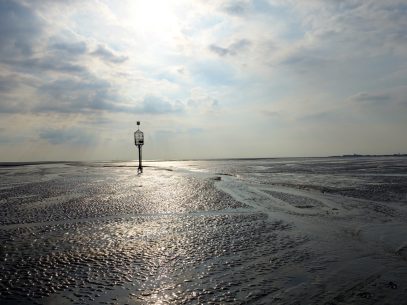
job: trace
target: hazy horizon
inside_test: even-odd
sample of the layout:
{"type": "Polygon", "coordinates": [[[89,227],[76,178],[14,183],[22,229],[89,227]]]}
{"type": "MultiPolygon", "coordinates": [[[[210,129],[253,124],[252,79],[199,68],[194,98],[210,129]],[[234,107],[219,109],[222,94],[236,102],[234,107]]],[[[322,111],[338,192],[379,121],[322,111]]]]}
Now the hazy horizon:
{"type": "Polygon", "coordinates": [[[407,6],[404,0],[289,1],[267,0],[166,1],[162,0],[113,1],[52,1],[0,0],[0,162],[71,160],[126,160],[138,158],[133,139],[137,121],[141,121],[141,130],[145,132],[144,158],[166,160],[240,158],[269,158],[329,156],[352,154],[403,154],[407,152],[407,21],[405,17],[407,6]]]}
{"type": "MultiPolygon", "coordinates": [[[[392,154],[368,154],[364,155],[358,154],[329,155],[323,156],[290,156],[268,157],[241,157],[207,158],[196,158],[162,159],[143,159],[143,167],[148,167],[148,162],[170,162],[197,161],[207,161],[248,160],[248,161],[252,160],[291,159],[318,159],[341,158],[347,159],[348,158],[376,158],[397,157],[406,157],[407,154],[403,153],[396,153],[392,154]]],[[[22,165],[54,163],[67,163],[71,162],[76,163],[90,163],[107,162],[105,163],[114,162],[131,162],[138,163],[138,157],[133,159],[99,159],[87,160],[83,159],[49,160],[28,160],[12,161],[14,160],[6,161],[0,161],[0,165],[11,164],[20,164],[22,165]]],[[[133,165],[137,167],[137,164],[133,165]]]]}

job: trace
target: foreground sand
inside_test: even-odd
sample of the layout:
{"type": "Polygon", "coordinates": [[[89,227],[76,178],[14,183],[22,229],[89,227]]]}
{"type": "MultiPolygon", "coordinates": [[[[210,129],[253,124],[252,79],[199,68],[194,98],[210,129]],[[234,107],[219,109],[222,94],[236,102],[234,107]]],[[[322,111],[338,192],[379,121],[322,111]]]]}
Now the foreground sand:
{"type": "MultiPolygon", "coordinates": [[[[407,299],[407,206],[401,190],[393,200],[377,200],[382,198],[365,198],[315,188],[316,183],[307,178],[308,184],[286,183],[282,180],[266,182],[219,169],[218,163],[151,163],[143,175],[137,176],[133,165],[124,163],[52,164],[1,168],[0,201],[0,304],[202,304],[246,304],[405,304],[407,299]]],[[[306,179],[297,174],[294,179],[306,179]]],[[[274,180],[277,175],[266,175],[274,180]]]]}

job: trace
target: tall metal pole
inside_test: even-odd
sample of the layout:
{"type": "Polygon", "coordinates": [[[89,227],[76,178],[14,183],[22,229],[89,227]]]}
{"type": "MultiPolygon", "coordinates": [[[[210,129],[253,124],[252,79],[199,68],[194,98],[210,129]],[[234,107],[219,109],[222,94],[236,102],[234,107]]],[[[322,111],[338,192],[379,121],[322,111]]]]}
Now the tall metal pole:
{"type": "Polygon", "coordinates": [[[138,145],[139,159],[139,161],[138,172],[141,173],[143,172],[142,163],[142,149],[141,145],[138,145]]]}

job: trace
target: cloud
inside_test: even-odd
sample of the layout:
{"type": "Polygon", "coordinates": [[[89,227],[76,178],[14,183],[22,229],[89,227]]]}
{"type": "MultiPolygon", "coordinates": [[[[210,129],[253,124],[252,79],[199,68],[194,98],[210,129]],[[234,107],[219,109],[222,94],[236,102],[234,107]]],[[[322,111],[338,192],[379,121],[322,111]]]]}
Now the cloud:
{"type": "Polygon", "coordinates": [[[190,65],[190,71],[194,81],[198,84],[205,84],[210,86],[214,86],[231,85],[237,81],[233,67],[225,62],[221,61],[209,60],[203,61],[198,61],[190,65]]]}
{"type": "Polygon", "coordinates": [[[318,112],[310,114],[305,115],[298,118],[298,121],[303,122],[319,124],[323,123],[327,124],[331,124],[335,123],[342,122],[345,120],[349,120],[350,116],[337,111],[321,111],[323,112],[318,112]]]}
{"type": "Polygon", "coordinates": [[[244,50],[250,45],[250,41],[246,39],[241,39],[231,44],[227,47],[225,48],[212,44],[209,46],[209,50],[218,55],[224,57],[222,56],[231,55],[236,55],[240,52],[244,50]]]}
{"type": "Polygon", "coordinates": [[[80,42],[61,42],[55,43],[50,45],[50,49],[58,51],[66,54],[78,56],[78,55],[82,55],[86,53],[88,48],[87,47],[86,43],[82,41],[78,41],[80,42]]]}
{"type": "Polygon", "coordinates": [[[406,48],[405,42],[407,38],[407,22],[405,15],[407,4],[402,0],[392,0],[388,1],[316,1],[311,4],[307,2],[301,2],[296,5],[295,9],[298,14],[306,23],[308,30],[308,35],[317,43],[325,47],[332,47],[336,48],[336,54],[341,53],[341,56],[353,56],[357,55],[370,56],[376,56],[379,54],[392,53],[405,54],[406,48]],[[353,52],[348,52],[351,48],[353,52]]]}
{"type": "Polygon", "coordinates": [[[184,105],[180,102],[172,103],[159,97],[151,95],[147,95],[142,101],[141,105],[135,107],[133,111],[137,113],[157,114],[161,114],[180,113],[184,110],[184,105]]]}
{"type": "Polygon", "coordinates": [[[385,103],[392,100],[390,94],[386,93],[374,93],[360,92],[348,98],[348,100],[356,102],[364,102],[381,103],[385,103]]]}
{"type": "Polygon", "coordinates": [[[200,134],[204,132],[204,129],[203,128],[193,127],[191,128],[190,128],[186,131],[190,134],[195,135],[200,134]]]}
{"type": "MultiPolygon", "coordinates": [[[[0,100],[0,112],[5,113],[17,113],[22,111],[36,113],[54,113],[67,114],[71,113],[86,114],[90,115],[104,112],[112,114],[117,113],[140,113],[157,115],[182,113],[185,109],[184,104],[179,101],[170,101],[168,98],[151,95],[147,95],[139,101],[122,96],[115,86],[111,82],[87,75],[87,79],[81,78],[63,78],[44,84],[37,89],[37,103],[29,103],[6,96],[0,100]]],[[[105,124],[110,122],[110,119],[106,118],[102,120],[93,120],[91,124],[105,124]]]]}
{"type": "Polygon", "coordinates": [[[91,54],[96,56],[103,60],[113,63],[118,64],[118,63],[122,63],[128,60],[128,57],[123,55],[118,55],[107,47],[102,45],[99,45],[96,50],[91,53],[91,54]]]}
{"type": "Polygon", "coordinates": [[[96,140],[95,136],[79,128],[69,128],[65,129],[62,128],[58,129],[45,129],[39,132],[39,138],[46,141],[51,144],[56,145],[65,144],[78,145],[85,146],[94,144],[96,140]]]}
{"type": "Polygon", "coordinates": [[[187,105],[194,113],[198,110],[204,113],[212,113],[219,108],[219,101],[206,92],[205,90],[199,87],[196,87],[191,89],[189,98],[187,101],[187,105]]]}
{"type": "Polygon", "coordinates": [[[45,27],[45,22],[30,8],[15,1],[0,1],[0,52],[2,59],[5,57],[27,56],[32,54],[37,42],[42,35],[45,27]]]}
{"type": "Polygon", "coordinates": [[[97,116],[98,117],[87,117],[79,122],[80,124],[89,125],[107,125],[113,123],[113,120],[109,119],[109,118],[97,116]]]}
{"type": "Polygon", "coordinates": [[[231,15],[242,16],[246,15],[249,11],[249,4],[241,1],[232,1],[234,2],[229,2],[225,4],[223,4],[222,9],[225,12],[231,15]]]}
{"type": "Polygon", "coordinates": [[[300,69],[311,69],[319,67],[325,64],[329,63],[329,59],[325,58],[318,54],[318,52],[301,48],[292,52],[294,53],[289,54],[278,63],[300,69]]]}
{"type": "Polygon", "coordinates": [[[0,102],[0,113],[7,114],[17,113],[21,113],[25,112],[27,107],[19,101],[14,100],[11,98],[5,98],[1,96],[0,97],[1,101],[0,102]]]}
{"type": "Polygon", "coordinates": [[[272,1],[262,0],[258,0],[236,1],[232,0],[225,3],[221,4],[221,10],[229,15],[243,17],[248,17],[255,14],[268,16],[273,15],[273,17],[280,15],[280,16],[285,14],[285,10],[288,6],[289,2],[272,1]]]}
{"type": "Polygon", "coordinates": [[[4,144],[9,145],[11,144],[22,143],[28,140],[27,137],[20,136],[16,136],[4,135],[0,134],[0,144],[4,144]]]}
{"type": "Polygon", "coordinates": [[[177,132],[172,130],[162,129],[160,129],[153,132],[152,137],[155,138],[156,141],[163,142],[167,141],[172,138],[174,138],[177,136],[177,132]]]}
{"type": "Polygon", "coordinates": [[[264,110],[260,111],[260,113],[268,117],[273,118],[280,118],[281,116],[281,114],[277,111],[267,110],[264,110]]]}
{"type": "Polygon", "coordinates": [[[0,74],[0,94],[2,93],[9,92],[18,87],[18,82],[14,77],[9,75],[7,76],[1,76],[0,74]]]}
{"type": "Polygon", "coordinates": [[[205,132],[205,129],[199,127],[181,128],[177,127],[176,129],[160,129],[155,131],[152,135],[152,137],[161,142],[162,141],[168,141],[168,139],[174,139],[180,136],[181,135],[189,135],[196,136],[201,134],[205,132]]]}
{"type": "Polygon", "coordinates": [[[38,58],[30,58],[19,60],[10,60],[4,61],[4,63],[14,68],[14,71],[29,73],[35,75],[41,76],[41,73],[52,72],[58,72],[70,74],[75,74],[87,72],[87,67],[74,62],[70,62],[69,59],[62,59],[58,57],[45,56],[38,58]]]}
{"type": "Polygon", "coordinates": [[[15,74],[6,74],[0,76],[0,113],[22,113],[26,111],[27,107],[27,101],[24,101],[24,97],[22,96],[24,91],[23,87],[27,80],[14,73],[15,74]]]}
{"type": "Polygon", "coordinates": [[[39,88],[39,93],[43,98],[40,104],[34,108],[34,112],[49,112],[72,113],[89,112],[106,110],[107,111],[117,112],[124,111],[117,102],[120,99],[118,94],[112,86],[110,82],[94,77],[92,78],[87,79],[89,80],[68,78],[66,79],[60,79],[44,85],[39,88]]]}

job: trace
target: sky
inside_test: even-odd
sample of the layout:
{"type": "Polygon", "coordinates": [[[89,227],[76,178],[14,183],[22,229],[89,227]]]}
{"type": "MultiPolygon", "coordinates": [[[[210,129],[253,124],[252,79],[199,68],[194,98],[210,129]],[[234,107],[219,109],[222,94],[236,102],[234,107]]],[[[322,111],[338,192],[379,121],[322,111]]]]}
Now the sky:
{"type": "Polygon", "coordinates": [[[95,1],[0,0],[0,161],[79,160],[126,160],[138,158],[133,136],[138,120],[145,135],[144,159],[188,159],[211,158],[321,156],[348,154],[382,154],[407,153],[407,0],[249,0],[243,1],[215,0],[147,0],[95,1]]]}

